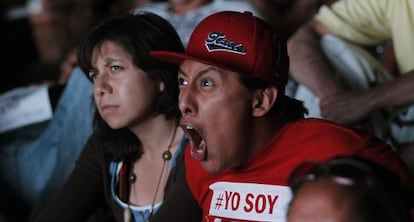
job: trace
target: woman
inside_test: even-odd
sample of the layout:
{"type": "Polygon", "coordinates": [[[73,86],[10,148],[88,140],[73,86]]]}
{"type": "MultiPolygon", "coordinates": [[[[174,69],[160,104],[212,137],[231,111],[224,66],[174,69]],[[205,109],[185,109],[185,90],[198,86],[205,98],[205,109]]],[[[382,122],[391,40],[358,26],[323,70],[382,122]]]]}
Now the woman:
{"type": "MultiPolygon", "coordinates": [[[[152,50],[167,50],[180,52],[184,51],[181,41],[172,26],[156,14],[142,13],[135,15],[129,15],[109,20],[94,28],[86,37],[79,50],[79,65],[93,83],[93,95],[97,110],[95,117],[95,131],[84,148],[74,170],[63,188],[36,221],[84,221],[106,203],[116,221],[149,221],[167,197],[168,191],[175,185],[177,180],[185,180],[182,152],[186,142],[182,129],[177,126],[180,115],[177,104],[178,96],[177,76],[178,67],[153,59],[148,52],[152,50]]],[[[196,202],[189,208],[187,218],[199,220],[198,213],[196,202]]]]}

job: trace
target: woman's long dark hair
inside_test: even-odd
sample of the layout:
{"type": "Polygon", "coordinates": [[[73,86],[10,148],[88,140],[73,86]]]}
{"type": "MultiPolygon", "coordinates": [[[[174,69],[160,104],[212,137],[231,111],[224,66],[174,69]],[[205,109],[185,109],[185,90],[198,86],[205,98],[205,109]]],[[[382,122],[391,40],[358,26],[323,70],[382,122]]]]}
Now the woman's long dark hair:
{"type": "MultiPolygon", "coordinates": [[[[150,55],[150,51],[155,50],[162,50],[180,52],[184,52],[184,48],[178,35],[170,23],[159,16],[151,13],[142,13],[134,15],[130,14],[110,19],[105,21],[91,30],[82,43],[78,53],[78,59],[79,65],[85,74],[94,68],[91,63],[93,50],[101,45],[105,41],[110,41],[122,47],[128,53],[132,56],[134,64],[145,72],[155,81],[159,81],[164,83],[165,87],[164,91],[160,94],[157,100],[155,113],[164,114],[167,119],[173,119],[178,121],[180,117],[180,112],[178,108],[178,86],[177,82],[178,66],[173,64],[163,62],[156,59],[150,55]]],[[[112,129],[103,119],[97,111],[94,118],[95,133],[97,140],[102,141],[102,145],[106,150],[108,155],[115,158],[115,160],[121,160],[131,161],[139,158],[142,153],[139,140],[128,128],[112,129]]],[[[137,94],[137,100],[140,99],[137,94]]]]}

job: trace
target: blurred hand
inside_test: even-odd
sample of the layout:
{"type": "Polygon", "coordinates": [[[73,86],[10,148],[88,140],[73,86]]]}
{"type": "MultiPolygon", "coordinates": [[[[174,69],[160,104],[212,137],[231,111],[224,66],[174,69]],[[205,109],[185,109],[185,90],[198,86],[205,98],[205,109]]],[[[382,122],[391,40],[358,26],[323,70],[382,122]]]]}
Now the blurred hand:
{"type": "Polygon", "coordinates": [[[77,64],[77,49],[76,47],[71,50],[70,50],[63,61],[60,66],[60,70],[61,72],[59,78],[59,83],[61,84],[65,84],[68,80],[74,68],[77,64]]]}
{"type": "Polygon", "coordinates": [[[356,91],[352,92],[347,92],[337,93],[320,99],[320,108],[322,117],[328,120],[347,126],[355,126],[367,117],[371,110],[369,100],[365,95],[363,91],[356,91]]]}

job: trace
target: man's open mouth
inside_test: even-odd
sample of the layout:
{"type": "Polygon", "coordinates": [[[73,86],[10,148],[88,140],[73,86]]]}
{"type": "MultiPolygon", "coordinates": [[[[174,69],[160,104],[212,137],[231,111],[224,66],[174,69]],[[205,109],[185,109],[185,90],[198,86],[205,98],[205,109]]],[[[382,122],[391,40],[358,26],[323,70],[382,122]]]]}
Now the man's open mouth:
{"type": "Polygon", "coordinates": [[[207,157],[207,152],[206,145],[205,141],[198,131],[192,127],[187,125],[183,125],[182,127],[189,139],[191,144],[191,149],[190,151],[192,158],[196,160],[201,161],[205,160],[207,157]]]}

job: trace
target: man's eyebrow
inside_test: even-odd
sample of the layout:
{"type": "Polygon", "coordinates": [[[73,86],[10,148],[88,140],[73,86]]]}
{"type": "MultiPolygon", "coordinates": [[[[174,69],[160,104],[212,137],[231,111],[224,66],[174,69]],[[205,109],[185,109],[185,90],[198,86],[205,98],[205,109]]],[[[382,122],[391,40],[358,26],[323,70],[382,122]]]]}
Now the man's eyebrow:
{"type": "Polygon", "coordinates": [[[186,76],[186,73],[180,68],[179,67],[178,74],[182,74],[182,75],[186,76]]]}
{"type": "MultiPolygon", "coordinates": [[[[219,73],[222,73],[222,71],[218,68],[214,66],[210,66],[202,70],[197,72],[196,75],[198,76],[206,73],[211,71],[215,71],[219,73]]],[[[187,76],[187,73],[185,72],[180,68],[178,72],[180,73],[178,74],[181,74],[185,76],[187,76]]]]}

